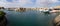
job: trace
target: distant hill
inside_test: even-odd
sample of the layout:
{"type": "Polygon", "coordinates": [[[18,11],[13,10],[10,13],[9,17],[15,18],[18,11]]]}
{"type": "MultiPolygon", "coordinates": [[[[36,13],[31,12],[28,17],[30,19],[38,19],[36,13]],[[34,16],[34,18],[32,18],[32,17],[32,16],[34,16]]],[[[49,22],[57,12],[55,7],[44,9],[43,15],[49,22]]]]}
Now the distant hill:
{"type": "Polygon", "coordinates": [[[60,8],[60,6],[56,6],[53,8],[60,8]]]}

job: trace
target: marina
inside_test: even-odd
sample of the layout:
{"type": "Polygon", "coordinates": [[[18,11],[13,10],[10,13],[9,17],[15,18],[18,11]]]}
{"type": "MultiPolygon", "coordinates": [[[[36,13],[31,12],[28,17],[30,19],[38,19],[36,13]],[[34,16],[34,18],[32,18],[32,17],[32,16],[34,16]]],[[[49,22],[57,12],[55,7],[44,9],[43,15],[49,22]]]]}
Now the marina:
{"type": "Polygon", "coordinates": [[[60,9],[60,8],[57,9],[58,8],[52,9],[46,9],[42,10],[44,9],[40,10],[42,9],[38,10],[40,9],[34,9],[36,10],[32,9],[20,8],[21,9],[17,9],[15,12],[14,8],[12,12],[12,10],[8,10],[4,9],[0,10],[0,11],[4,11],[6,13],[7,25],[8,26],[54,26],[54,21],[52,20],[54,20],[56,16],[60,15],[59,9],[60,9]],[[54,11],[56,12],[53,12],[54,11]]]}
{"type": "Polygon", "coordinates": [[[60,0],[0,0],[0,26],[60,26],[60,0]]]}
{"type": "Polygon", "coordinates": [[[42,13],[39,11],[34,10],[33,12],[33,10],[29,11],[21,12],[9,11],[5,11],[7,10],[3,11],[8,14],[6,16],[8,17],[6,17],[8,21],[8,22],[7,26],[53,26],[53,23],[52,22],[55,17],[59,15],[58,13],[54,13],[46,14],[48,13],[44,14],[46,13],[42,13]]]}

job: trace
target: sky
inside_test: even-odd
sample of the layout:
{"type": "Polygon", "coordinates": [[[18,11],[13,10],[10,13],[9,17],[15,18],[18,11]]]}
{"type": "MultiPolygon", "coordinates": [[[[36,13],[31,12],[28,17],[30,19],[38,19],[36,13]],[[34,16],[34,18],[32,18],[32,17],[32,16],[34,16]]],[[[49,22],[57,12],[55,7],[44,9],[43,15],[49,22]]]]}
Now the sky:
{"type": "Polygon", "coordinates": [[[60,0],[0,0],[0,6],[9,7],[39,7],[37,8],[42,7],[48,7],[59,6],[60,4],[60,0]]]}

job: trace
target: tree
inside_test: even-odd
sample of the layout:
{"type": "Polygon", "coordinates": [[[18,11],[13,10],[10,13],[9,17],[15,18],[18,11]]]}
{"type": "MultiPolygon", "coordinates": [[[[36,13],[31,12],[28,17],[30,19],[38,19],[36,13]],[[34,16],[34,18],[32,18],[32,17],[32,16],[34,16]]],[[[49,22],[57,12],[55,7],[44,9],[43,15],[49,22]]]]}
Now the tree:
{"type": "Polygon", "coordinates": [[[0,17],[1,17],[5,16],[5,12],[1,11],[0,12],[0,17]]]}

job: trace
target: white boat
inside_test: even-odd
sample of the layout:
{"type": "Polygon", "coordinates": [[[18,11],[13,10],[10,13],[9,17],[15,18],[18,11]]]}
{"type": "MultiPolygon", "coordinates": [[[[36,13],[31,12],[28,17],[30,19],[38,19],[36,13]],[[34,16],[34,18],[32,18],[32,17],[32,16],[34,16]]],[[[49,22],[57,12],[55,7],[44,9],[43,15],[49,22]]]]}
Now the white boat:
{"type": "Polygon", "coordinates": [[[49,12],[49,10],[43,10],[43,12],[49,12]]]}
{"type": "Polygon", "coordinates": [[[49,9],[45,10],[38,10],[41,12],[49,12],[49,9]]]}

